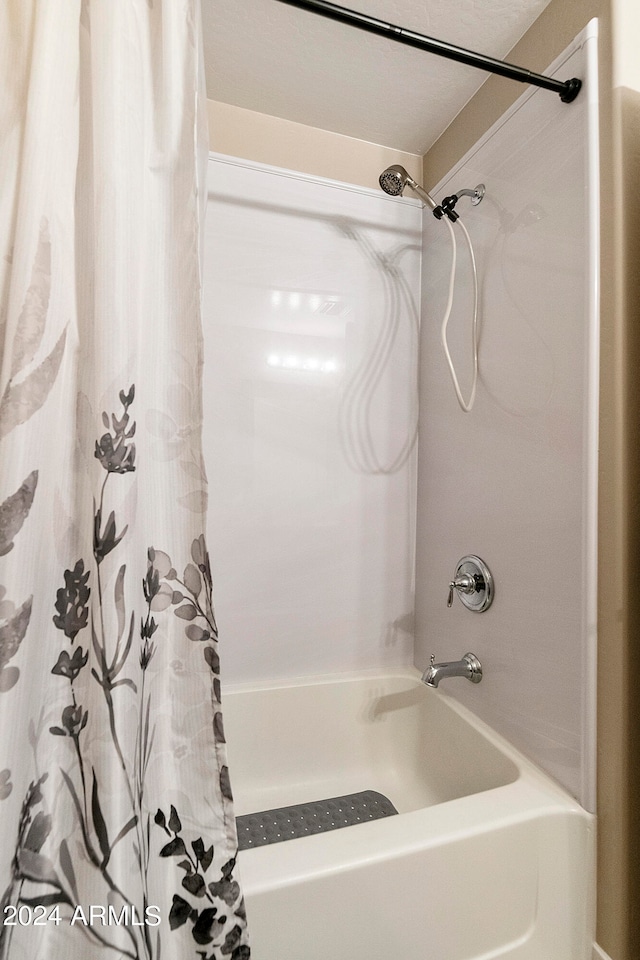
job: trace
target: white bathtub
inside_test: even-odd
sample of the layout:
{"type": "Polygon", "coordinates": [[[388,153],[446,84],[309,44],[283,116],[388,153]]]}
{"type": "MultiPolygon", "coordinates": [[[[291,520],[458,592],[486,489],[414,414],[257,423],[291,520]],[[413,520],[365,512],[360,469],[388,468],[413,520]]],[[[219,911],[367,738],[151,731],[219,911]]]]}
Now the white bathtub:
{"type": "Polygon", "coordinates": [[[240,852],[239,861],[246,897],[254,960],[586,960],[591,957],[593,908],[594,819],[554,783],[445,693],[425,688],[413,670],[264,685],[227,687],[224,692],[225,725],[237,815],[368,790],[379,791],[391,800],[400,815],[240,852]]]}

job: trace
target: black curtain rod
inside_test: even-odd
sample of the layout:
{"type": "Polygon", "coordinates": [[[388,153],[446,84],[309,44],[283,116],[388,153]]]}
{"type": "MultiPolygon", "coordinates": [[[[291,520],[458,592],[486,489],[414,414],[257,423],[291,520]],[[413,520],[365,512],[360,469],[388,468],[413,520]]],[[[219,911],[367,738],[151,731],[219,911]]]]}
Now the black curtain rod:
{"type": "Polygon", "coordinates": [[[312,12],[351,26],[356,27],[449,59],[521,82],[531,84],[558,93],[562,102],[571,103],[577,96],[582,86],[581,79],[573,78],[564,82],[538,74],[528,70],[400,27],[322,0],[276,0],[288,5],[312,12]]]}

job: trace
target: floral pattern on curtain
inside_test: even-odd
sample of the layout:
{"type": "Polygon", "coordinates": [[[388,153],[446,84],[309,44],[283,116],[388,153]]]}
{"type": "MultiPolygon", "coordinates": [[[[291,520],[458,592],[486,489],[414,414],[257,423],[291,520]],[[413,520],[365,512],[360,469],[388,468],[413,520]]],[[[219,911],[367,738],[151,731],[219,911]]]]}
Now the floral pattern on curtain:
{"type": "Polygon", "coordinates": [[[206,960],[246,960],[250,956],[242,891],[236,874],[237,840],[222,718],[219,657],[210,561],[204,534],[206,487],[200,439],[201,399],[200,237],[205,189],[200,11],[197,0],[73,0],[63,5],[11,0],[0,8],[0,134],[5,147],[0,212],[0,960],[191,957],[206,960]]]}

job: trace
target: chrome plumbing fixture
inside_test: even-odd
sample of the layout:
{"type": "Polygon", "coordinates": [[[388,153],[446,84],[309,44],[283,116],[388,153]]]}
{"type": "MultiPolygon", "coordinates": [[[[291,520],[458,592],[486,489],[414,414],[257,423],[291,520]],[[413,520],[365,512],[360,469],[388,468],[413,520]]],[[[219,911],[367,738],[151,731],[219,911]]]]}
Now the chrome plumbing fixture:
{"type": "Polygon", "coordinates": [[[451,608],[455,591],[466,608],[474,612],[483,612],[489,608],[493,600],[494,594],[494,584],[492,575],[489,569],[482,559],[474,555],[469,555],[464,557],[458,562],[453,579],[449,582],[449,590],[447,606],[451,608]]]}
{"type": "Polygon", "coordinates": [[[464,188],[445,198],[438,204],[424,188],[414,180],[402,165],[391,165],[382,172],[379,177],[379,183],[382,190],[391,196],[401,196],[407,186],[417,194],[432,211],[436,219],[441,219],[445,216],[454,223],[459,217],[454,209],[460,197],[465,196],[469,197],[473,206],[479,205],[485,194],[485,185],[481,183],[472,189],[464,188]]]}
{"type": "Polygon", "coordinates": [[[433,212],[439,207],[436,202],[423,187],[418,184],[409,174],[405,168],[400,165],[391,165],[382,172],[379,177],[379,183],[382,190],[391,196],[401,196],[407,186],[422,199],[425,204],[429,206],[433,212]]]}
{"type": "Polygon", "coordinates": [[[483,676],[481,663],[473,653],[468,653],[459,661],[434,663],[435,656],[431,655],[429,668],[423,673],[421,681],[431,688],[437,688],[441,680],[452,677],[464,677],[474,683],[479,683],[483,676]]]}
{"type": "Polygon", "coordinates": [[[461,196],[466,196],[470,197],[472,206],[477,206],[482,200],[486,191],[485,185],[481,183],[472,189],[460,189],[455,193],[443,199],[433,210],[433,215],[438,219],[442,219],[445,215],[454,223],[460,216],[453,210],[461,196]]]}
{"type": "Polygon", "coordinates": [[[473,189],[460,189],[457,193],[445,198],[441,204],[437,204],[427,191],[412,178],[403,166],[393,165],[384,170],[379,177],[379,183],[383,191],[393,197],[401,196],[407,186],[415,192],[431,210],[436,218],[444,222],[449,230],[452,244],[452,253],[447,302],[441,327],[441,341],[453,383],[456,397],[461,408],[465,413],[471,412],[475,401],[478,376],[478,281],[476,261],[471,238],[467,229],[454,209],[460,196],[469,196],[474,206],[481,202],[485,193],[484,184],[479,184],[473,189]],[[469,251],[473,280],[472,342],[473,368],[472,382],[468,400],[463,398],[457,375],[449,349],[447,339],[447,330],[453,306],[455,288],[457,253],[457,241],[452,225],[456,223],[462,232],[469,251]]]}

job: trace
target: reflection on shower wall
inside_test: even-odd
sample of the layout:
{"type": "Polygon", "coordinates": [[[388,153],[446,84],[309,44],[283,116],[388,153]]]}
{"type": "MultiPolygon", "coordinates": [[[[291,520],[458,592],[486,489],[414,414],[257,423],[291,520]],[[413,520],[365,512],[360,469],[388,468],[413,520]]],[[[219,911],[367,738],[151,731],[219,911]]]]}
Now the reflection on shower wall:
{"type": "MultiPolygon", "coordinates": [[[[487,195],[477,208],[461,201],[457,208],[473,238],[481,281],[479,378],[476,406],[467,416],[458,407],[439,341],[439,320],[444,309],[450,254],[449,235],[429,216],[425,221],[416,613],[416,664],[424,666],[433,652],[438,660],[457,659],[469,650],[478,655],[484,670],[482,684],[449,683],[446,693],[461,700],[550,773],[592,810],[594,805],[596,482],[597,432],[597,142],[594,138],[595,58],[596,36],[590,31],[560,67],[557,75],[584,77],[586,87],[570,107],[540,91],[525,97],[435,190],[438,197],[484,181],[487,195]],[[480,615],[468,611],[457,600],[447,609],[447,586],[459,557],[478,553],[493,571],[496,587],[494,606],[480,615]]],[[[471,377],[470,348],[471,283],[468,260],[461,256],[449,340],[465,392],[471,377]]]]}
{"type": "Polygon", "coordinates": [[[416,200],[394,201],[379,193],[224,157],[210,160],[204,292],[205,357],[204,442],[209,485],[208,537],[211,541],[217,609],[226,678],[228,682],[315,674],[412,662],[416,472],[418,307],[420,290],[421,210],[416,200]]]}

